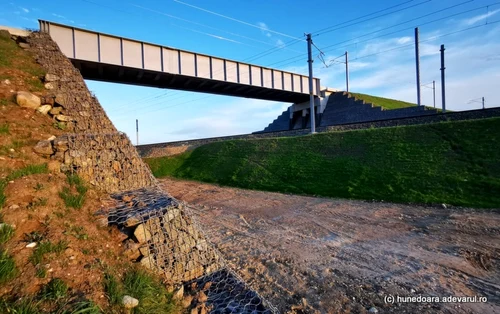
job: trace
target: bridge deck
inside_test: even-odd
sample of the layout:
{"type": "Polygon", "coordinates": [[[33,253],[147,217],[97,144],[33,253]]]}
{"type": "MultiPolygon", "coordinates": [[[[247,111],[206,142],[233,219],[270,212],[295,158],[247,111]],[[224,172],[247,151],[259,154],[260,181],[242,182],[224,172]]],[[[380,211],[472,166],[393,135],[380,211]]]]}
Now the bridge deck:
{"type": "MultiPolygon", "coordinates": [[[[43,20],[39,20],[41,31],[49,33],[53,40],[57,43],[61,50],[81,72],[84,78],[93,80],[201,92],[268,100],[297,103],[309,100],[308,80],[307,76],[284,71],[177,49],[73,27],[43,20]]],[[[319,95],[320,81],[316,77],[313,82],[314,95],[319,95]]]]}

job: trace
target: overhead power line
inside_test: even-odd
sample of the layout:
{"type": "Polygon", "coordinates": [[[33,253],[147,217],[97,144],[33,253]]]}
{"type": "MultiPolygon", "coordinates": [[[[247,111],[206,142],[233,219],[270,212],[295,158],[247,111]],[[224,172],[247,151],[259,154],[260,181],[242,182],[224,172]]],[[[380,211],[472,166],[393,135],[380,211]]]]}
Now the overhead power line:
{"type": "Polygon", "coordinates": [[[343,25],[347,23],[359,20],[373,15],[379,13],[404,5],[412,2],[416,0],[410,0],[387,8],[374,12],[355,18],[348,21],[343,22],[324,28],[314,32],[312,33],[317,33],[325,31],[335,27],[343,25]]]}
{"type": "MultiPolygon", "coordinates": [[[[475,0],[467,0],[467,1],[447,7],[415,18],[402,22],[368,33],[359,36],[342,42],[323,47],[325,49],[336,46],[343,43],[351,41],[368,36],[374,34],[399,26],[418,20],[424,18],[455,8],[474,1],[475,0]]],[[[472,12],[484,8],[484,6],[482,7],[473,9],[450,15],[418,25],[419,27],[439,21],[447,19],[455,16],[472,12]]],[[[416,27],[414,26],[396,31],[399,32],[409,29],[413,29],[416,27]]],[[[392,33],[382,35],[384,36],[396,33],[397,32],[392,33]]],[[[369,39],[371,40],[377,38],[377,37],[369,39]]]]}
{"type": "MultiPolygon", "coordinates": [[[[185,22],[195,25],[203,27],[203,30],[207,28],[219,31],[228,34],[238,37],[246,39],[263,44],[271,46],[275,46],[274,44],[236,33],[225,30],[204,24],[197,22],[178,17],[158,10],[134,4],[129,4],[141,9],[149,11],[158,14],[172,18],[185,22]]],[[[196,32],[201,32],[187,28],[186,27],[185,29],[196,32]]],[[[177,27],[184,28],[177,25],[173,25],[177,27]]],[[[206,34],[209,36],[214,36],[211,34],[206,34]]],[[[298,52],[300,51],[293,50],[292,51],[298,52]]]]}
{"type": "MultiPolygon", "coordinates": [[[[347,40],[323,47],[323,52],[333,51],[337,49],[327,49],[325,48],[337,47],[346,48],[354,44],[358,44],[367,42],[383,37],[395,34],[404,31],[408,30],[412,30],[416,27],[419,27],[461,15],[475,11],[483,9],[489,6],[494,6],[500,4],[500,2],[496,2],[488,5],[479,7],[453,14],[447,16],[423,23],[410,27],[379,35],[362,41],[358,41],[354,43],[346,45],[341,46],[342,44],[350,42],[379,32],[385,30],[407,23],[414,20],[429,16],[438,12],[442,12],[445,10],[451,9],[465,3],[462,3],[436,11],[414,19],[396,24],[390,26],[383,29],[361,35],[347,40]]],[[[267,65],[268,66],[276,65],[286,62],[288,63],[280,65],[282,66],[290,64],[296,62],[305,56],[302,55],[298,55],[267,65]],[[287,62],[288,60],[296,60],[291,62],[287,62]]]]}
{"type": "MultiPolygon", "coordinates": [[[[500,20],[492,22],[488,22],[484,24],[473,26],[459,30],[444,34],[436,36],[431,37],[427,39],[418,41],[421,42],[419,43],[431,41],[444,37],[460,33],[466,31],[470,30],[475,29],[489,25],[499,23],[500,21],[500,20]]],[[[386,50],[375,53],[362,56],[352,59],[352,61],[365,58],[383,53],[405,48],[412,47],[416,44],[412,43],[407,45],[401,46],[386,50]]]]}
{"type": "Polygon", "coordinates": [[[383,17],[396,13],[416,7],[432,1],[433,0],[426,0],[422,2],[415,4],[411,6],[400,9],[390,12],[377,16],[367,19],[353,23],[324,31],[318,33],[314,36],[318,36],[327,33],[337,30],[356,25],[369,21],[383,17]]]}
{"type": "Polygon", "coordinates": [[[304,41],[303,39],[272,30],[265,27],[260,26],[240,20],[229,16],[223,15],[219,13],[215,12],[196,6],[177,0],[173,0],[173,1],[183,5],[191,7],[217,16],[234,21],[239,23],[259,29],[268,32],[280,35],[286,37],[294,39],[298,39],[302,41],[304,41]]]}

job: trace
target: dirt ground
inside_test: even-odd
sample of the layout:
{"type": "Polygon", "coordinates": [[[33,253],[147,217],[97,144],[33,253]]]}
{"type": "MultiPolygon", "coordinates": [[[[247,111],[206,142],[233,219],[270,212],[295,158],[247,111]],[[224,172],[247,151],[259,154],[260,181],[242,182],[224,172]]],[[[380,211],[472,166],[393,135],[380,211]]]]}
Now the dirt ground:
{"type": "Polygon", "coordinates": [[[162,186],[171,195],[189,204],[196,219],[233,268],[254,288],[284,313],[409,313],[500,313],[500,217],[499,213],[468,209],[449,209],[299,196],[228,188],[188,181],[162,179],[162,186]],[[487,297],[486,303],[425,303],[385,302],[389,296],[398,297],[446,297],[450,296],[487,297]]]}

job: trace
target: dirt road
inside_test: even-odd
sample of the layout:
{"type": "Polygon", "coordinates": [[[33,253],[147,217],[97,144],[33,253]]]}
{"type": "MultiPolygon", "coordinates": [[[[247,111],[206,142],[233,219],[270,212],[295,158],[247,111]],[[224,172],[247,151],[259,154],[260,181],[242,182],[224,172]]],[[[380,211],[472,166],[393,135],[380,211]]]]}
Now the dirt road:
{"type": "Polygon", "coordinates": [[[448,209],[297,196],[282,194],[226,188],[194,182],[162,179],[163,187],[173,196],[188,203],[194,215],[213,243],[221,250],[231,266],[250,284],[284,313],[394,313],[500,313],[500,214],[464,209],[448,209]],[[395,299],[393,304],[384,302],[389,297],[446,297],[450,296],[487,297],[486,303],[405,303],[395,299]]]}

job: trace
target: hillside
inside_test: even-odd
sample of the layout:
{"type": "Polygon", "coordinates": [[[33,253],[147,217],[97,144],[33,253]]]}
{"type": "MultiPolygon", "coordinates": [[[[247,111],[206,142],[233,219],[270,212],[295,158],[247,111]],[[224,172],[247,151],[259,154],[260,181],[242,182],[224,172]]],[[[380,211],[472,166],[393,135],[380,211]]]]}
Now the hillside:
{"type": "Polygon", "coordinates": [[[371,103],[376,106],[380,106],[383,107],[388,110],[395,109],[410,107],[415,106],[417,105],[412,103],[392,99],[374,96],[360,93],[349,93],[357,99],[363,100],[367,103],[371,103]]]}
{"type": "Polygon", "coordinates": [[[223,142],[208,144],[174,157],[155,158],[146,160],[157,177],[170,176],[244,188],[333,197],[412,203],[448,204],[473,207],[500,208],[500,194],[493,191],[500,191],[500,149],[500,117],[464,122],[449,122],[437,124],[317,134],[313,136],[223,142]]]}
{"type": "Polygon", "coordinates": [[[58,163],[41,157],[34,152],[34,146],[40,141],[62,135],[66,127],[64,123],[56,121],[49,115],[33,108],[21,107],[16,99],[17,92],[26,92],[45,103],[52,99],[50,91],[44,84],[45,71],[36,63],[32,54],[18,46],[29,47],[20,37],[17,45],[8,32],[0,30],[0,313],[167,313],[180,313],[180,308],[172,299],[172,293],[159,281],[157,276],[133,265],[122,244],[123,236],[117,229],[109,227],[107,217],[95,214],[97,210],[111,206],[109,196],[94,189],[75,174],[61,172],[58,163]],[[121,301],[126,294],[139,299],[139,305],[132,310],[125,308],[121,301]]]}

